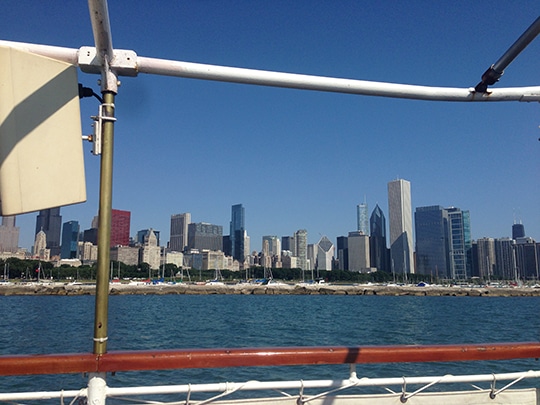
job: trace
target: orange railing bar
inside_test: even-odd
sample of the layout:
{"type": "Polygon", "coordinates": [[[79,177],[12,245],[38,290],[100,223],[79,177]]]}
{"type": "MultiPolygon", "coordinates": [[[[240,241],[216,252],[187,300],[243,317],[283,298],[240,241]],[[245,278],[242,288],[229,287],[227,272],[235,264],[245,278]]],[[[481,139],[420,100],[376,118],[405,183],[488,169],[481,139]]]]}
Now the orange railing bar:
{"type": "Polygon", "coordinates": [[[99,355],[89,353],[75,354],[61,354],[0,356],[0,375],[6,376],[21,375],[77,373],[202,368],[265,366],[307,365],[328,364],[430,362],[468,361],[489,360],[505,360],[529,358],[540,358],[540,342],[522,342],[518,343],[469,344],[409,346],[369,346],[347,347],[289,347],[196,349],[139,351],[125,351],[111,352],[99,355]]]}

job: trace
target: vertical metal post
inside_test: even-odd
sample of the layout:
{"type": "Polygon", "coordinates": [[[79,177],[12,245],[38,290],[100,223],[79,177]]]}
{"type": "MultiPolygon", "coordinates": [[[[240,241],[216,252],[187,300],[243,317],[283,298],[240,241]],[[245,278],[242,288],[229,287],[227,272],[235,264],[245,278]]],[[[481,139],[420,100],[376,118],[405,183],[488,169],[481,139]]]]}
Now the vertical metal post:
{"type": "Polygon", "coordinates": [[[115,93],[106,90],[103,94],[104,102],[102,128],[102,146],[100,178],[99,222],[98,229],[98,266],[96,284],[95,317],[94,324],[94,340],[93,353],[98,355],[106,353],[107,349],[108,329],[109,274],[112,198],[113,147],[114,133],[114,103],[115,93]]]}
{"type": "Polygon", "coordinates": [[[90,373],[89,378],[87,396],[87,404],[96,405],[105,405],[106,401],[106,394],[107,388],[105,374],[107,373],[90,373]]]}

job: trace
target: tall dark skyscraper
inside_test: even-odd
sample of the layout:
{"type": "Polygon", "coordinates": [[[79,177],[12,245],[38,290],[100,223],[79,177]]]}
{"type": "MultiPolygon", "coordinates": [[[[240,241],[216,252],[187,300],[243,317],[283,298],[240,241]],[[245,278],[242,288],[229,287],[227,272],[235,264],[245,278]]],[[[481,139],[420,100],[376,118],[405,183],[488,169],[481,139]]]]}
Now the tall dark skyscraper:
{"type": "Polygon", "coordinates": [[[202,250],[206,249],[214,251],[222,251],[223,247],[223,243],[222,226],[205,223],[190,223],[188,226],[188,249],[197,249],[202,250]]]}
{"type": "Polygon", "coordinates": [[[524,225],[521,223],[514,223],[512,227],[512,239],[516,240],[516,239],[525,237],[525,232],[524,225]]]}
{"type": "Polygon", "coordinates": [[[340,236],[338,237],[337,238],[337,256],[339,264],[339,269],[343,270],[347,270],[349,269],[348,256],[348,237],[344,236],[340,236]]]}
{"type": "Polygon", "coordinates": [[[242,263],[244,262],[245,256],[245,210],[242,204],[237,204],[232,206],[231,220],[230,225],[230,240],[232,253],[232,257],[242,263]]]}
{"type": "Polygon", "coordinates": [[[371,267],[375,267],[380,271],[390,272],[391,270],[389,263],[389,251],[387,247],[386,226],[386,220],[382,211],[377,204],[370,217],[370,251],[371,267]]]}
{"type": "Polygon", "coordinates": [[[448,212],[440,206],[427,206],[425,207],[417,207],[415,213],[416,254],[417,268],[417,273],[432,276],[438,278],[450,278],[450,265],[448,231],[448,212]]]}
{"type": "Polygon", "coordinates": [[[472,243],[470,235],[470,218],[469,211],[464,211],[455,207],[443,208],[439,206],[417,207],[415,214],[416,246],[416,257],[418,273],[439,277],[453,279],[465,279],[471,276],[472,250],[472,243]]]}
{"type": "Polygon", "coordinates": [[[70,221],[63,224],[62,234],[61,257],[63,259],[73,259],[77,258],[78,245],[79,237],[79,225],[78,221],[70,221]]]}
{"type": "Polygon", "coordinates": [[[60,255],[60,247],[62,222],[62,218],[60,214],[60,207],[58,207],[39,211],[36,221],[35,235],[37,235],[42,229],[46,236],[46,246],[48,250],[49,248],[51,257],[60,255]]]}

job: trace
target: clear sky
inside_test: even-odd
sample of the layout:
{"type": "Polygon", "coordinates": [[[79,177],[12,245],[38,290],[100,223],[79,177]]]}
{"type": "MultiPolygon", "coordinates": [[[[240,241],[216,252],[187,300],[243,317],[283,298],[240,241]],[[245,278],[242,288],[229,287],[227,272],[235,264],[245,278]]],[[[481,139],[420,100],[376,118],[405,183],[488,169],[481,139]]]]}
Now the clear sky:
{"type": "MultiPolygon", "coordinates": [[[[322,234],[332,239],[356,229],[356,204],[367,201],[370,213],[378,203],[388,219],[387,182],[400,177],[411,182],[413,208],[429,205],[454,206],[470,211],[472,237],[509,237],[514,220],[523,221],[527,235],[540,240],[540,193],[539,189],[540,113],[539,103],[457,103],[402,100],[201,81],[140,74],[138,78],[123,78],[116,102],[115,164],[113,208],[132,211],[131,234],[150,227],[161,231],[162,243],[168,240],[171,214],[191,212],[192,221],[221,224],[228,235],[232,204],[243,203],[252,249],[260,249],[262,235],[291,235],[298,229],[307,228],[309,243],[316,243],[322,234]]],[[[134,50],[139,56],[367,80],[464,88],[476,85],[483,74],[540,14],[539,1],[358,1],[279,0],[111,1],[109,7],[114,48],[134,50]]],[[[94,45],[86,1],[2,0],[0,39],[77,48],[94,45]]],[[[78,220],[82,229],[87,229],[98,208],[99,159],[90,154],[91,144],[85,144],[88,202],[61,209],[63,221],[78,220]]],[[[536,39],[508,68],[497,87],[540,85],[540,38],[536,39]]],[[[22,247],[32,246],[36,214],[18,216],[22,247]]],[[[81,99],[83,132],[91,133],[91,116],[97,113],[96,99],[81,99]]],[[[98,91],[97,76],[80,73],[80,82],[98,91]]]]}

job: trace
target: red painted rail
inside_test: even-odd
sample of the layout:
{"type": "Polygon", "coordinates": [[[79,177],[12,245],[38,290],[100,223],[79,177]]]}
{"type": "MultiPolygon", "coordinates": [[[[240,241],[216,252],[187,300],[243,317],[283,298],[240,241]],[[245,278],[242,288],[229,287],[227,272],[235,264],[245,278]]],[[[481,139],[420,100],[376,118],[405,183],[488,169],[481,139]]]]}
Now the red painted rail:
{"type": "Polygon", "coordinates": [[[326,364],[432,362],[495,360],[504,360],[530,358],[540,358],[540,342],[521,342],[519,343],[508,343],[449,345],[403,346],[318,347],[292,347],[197,349],[111,352],[101,355],[87,353],[75,354],[24,355],[12,356],[0,356],[0,375],[7,376],[12,375],[59,374],[76,373],[176,369],[263,366],[307,365],[326,364]]]}

